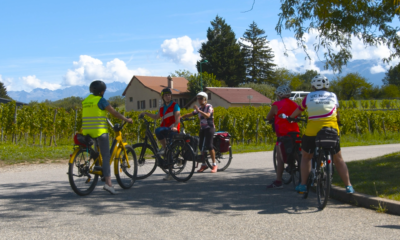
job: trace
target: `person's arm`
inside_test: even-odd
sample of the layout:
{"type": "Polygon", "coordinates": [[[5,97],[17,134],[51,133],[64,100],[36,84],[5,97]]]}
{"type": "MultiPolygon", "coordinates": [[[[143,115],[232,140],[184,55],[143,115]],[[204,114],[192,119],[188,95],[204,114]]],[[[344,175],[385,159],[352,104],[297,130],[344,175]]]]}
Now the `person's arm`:
{"type": "Polygon", "coordinates": [[[112,115],[117,118],[129,123],[133,123],[133,120],[131,118],[127,118],[118,112],[110,105],[109,105],[105,107],[105,111],[106,110],[112,115]]]}
{"type": "Polygon", "coordinates": [[[189,113],[188,113],[182,116],[182,118],[188,118],[194,116],[193,112],[189,113]]]}
{"type": "Polygon", "coordinates": [[[306,104],[306,100],[308,96],[309,95],[305,96],[303,100],[302,101],[302,102],[290,116],[290,118],[295,118],[301,114],[306,108],[307,107],[306,104]]]}
{"type": "Polygon", "coordinates": [[[206,113],[202,111],[195,105],[195,110],[202,115],[202,116],[206,118],[210,118],[211,114],[212,113],[206,113]]]}
{"type": "Polygon", "coordinates": [[[155,120],[159,119],[160,117],[160,113],[158,112],[157,114],[153,114],[148,112],[143,112],[139,115],[142,116],[146,115],[155,120]]]}
{"type": "Polygon", "coordinates": [[[267,120],[270,121],[277,115],[278,111],[278,109],[276,105],[273,105],[270,110],[267,116],[267,120]]]}
{"type": "Polygon", "coordinates": [[[180,116],[181,118],[180,111],[176,111],[175,113],[174,111],[175,122],[172,126],[171,124],[171,130],[174,131],[178,131],[177,127],[180,122],[180,116]]]}

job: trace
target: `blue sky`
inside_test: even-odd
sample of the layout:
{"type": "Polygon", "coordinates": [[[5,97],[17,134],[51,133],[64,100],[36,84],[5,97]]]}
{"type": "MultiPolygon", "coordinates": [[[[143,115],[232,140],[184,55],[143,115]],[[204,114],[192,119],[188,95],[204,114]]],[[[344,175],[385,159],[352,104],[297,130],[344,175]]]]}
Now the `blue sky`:
{"type": "MultiPolygon", "coordinates": [[[[163,1],[159,0],[141,1],[105,1],[101,0],[91,1],[23,1],[13,0],[0,3],[1,12],[0,17],[0,81],[4,82],[9,90],[24,90],[29,91],[36,87],[54,89],[75,85],[85,85],[96,78],[101,78],[108,82],[116,81],[127,82],[133,74],[164,76],[180,68],[195,71],[194,63],[198,58],[197,51],[202,41],[206,41],[206,30],[216,15],[223,17],[232,28],[239,39],[249,25],[253,20],[265,31],[275,52],[277,65],[294,69],[315,69],[314,61],[304,61],[304,54],[295,51],[287,57],[283,57],[282,44],[274,29],[278,20],[280,0],[257,0],[252,11],[245,13],[241,13],[251,8],[254,0],[244,0],[163,1]]],[[[374,71],[381,72],[388,67],[378,61],[384,50],[378,48],[366,50],[359,44],[355,43],[355,59],[378,59],[374,71]]],[[[295,44],[292,33],[284,32],[285,41],[290,48],[295,44]]]]}

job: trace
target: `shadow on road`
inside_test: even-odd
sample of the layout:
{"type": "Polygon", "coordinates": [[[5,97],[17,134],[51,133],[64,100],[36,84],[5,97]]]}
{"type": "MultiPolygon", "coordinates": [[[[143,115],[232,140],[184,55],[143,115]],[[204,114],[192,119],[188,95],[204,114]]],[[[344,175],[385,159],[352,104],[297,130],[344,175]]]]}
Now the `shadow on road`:
{"type": "Polygon", "coordinates": [[[230,169],[226,172],[214,174],[209,173],[195,174],[189,182],[183,183],[172,181],[165,182],[160,179],[164,176],[157,173],[147,179],[138,182],[129,190],[122,190],[117,185],[118,195],[110,195],[101,189],[103,185],[100,181],[93,193],[85,197],[79,197],[71,190],[67,178],[63,181],[45,181],[34,183],[0,184],[0,201],[3,205],[0,209],[0,217],[11,219],[41,211],[64,212],[75,212],[79,214],[101,215],[109,213],[122,214],[129,212],[129,214],[154,214],[163,215],[176,214],[180,211],[189,211],[206,212],[214,214],[241,215],[243,211],[256,211],[260,214],[277,214],[281,213],[296,214],[317,212],[315,196],[305,200],[295,192],[292,184],[288,185],[283,189],[266,190],[265,186],[275,178],[275,172],[267,172],[261,169],[248,169],[244,170],[230,169]]]}

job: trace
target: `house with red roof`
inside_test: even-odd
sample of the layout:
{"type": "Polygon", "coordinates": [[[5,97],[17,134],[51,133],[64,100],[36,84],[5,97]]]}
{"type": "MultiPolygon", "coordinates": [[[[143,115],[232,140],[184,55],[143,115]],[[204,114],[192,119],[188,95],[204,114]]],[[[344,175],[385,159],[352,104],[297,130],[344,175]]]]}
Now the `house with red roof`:
{"type": "MultiPolygon", "coordinates": [[[[258,92],[251,88],[229,87],[209,87],[204,90],[208,95],[208,102],[214,107],[221,106],[226,108],[233,107],[238,107],[251,105],[254,106],[268,105],[272,103],[271,99],[270,99],[258,92]]],[[[198,105],[196,98],[192,98],[185,106],[185,108],[194,108],[194,105],[198,105]]]]}
{"type": "Polygon", "coordinates": [[[150,110],[157,110],[162,106],[161,91],[167,87],[171,88],[172,94],[172,100],[178,103],[181,107],[187,104],[190,99],[190,96],[188,92],[187,87],[188,80],[182,77],[173,77],[139,76],[133,76],[122,95],[125,96],[125,108],[127,112],[133,110],[137,111],[150,110]]]}

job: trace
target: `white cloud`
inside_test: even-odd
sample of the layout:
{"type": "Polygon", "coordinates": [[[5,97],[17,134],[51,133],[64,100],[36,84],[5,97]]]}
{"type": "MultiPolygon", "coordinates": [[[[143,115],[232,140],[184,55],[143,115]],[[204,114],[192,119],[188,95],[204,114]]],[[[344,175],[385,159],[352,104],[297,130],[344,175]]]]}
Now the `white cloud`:
{"type": "Polygon", "coordinates": [[[12,82],[13,82],[11,78],[3,78],[1,74],[0,77],[0,82],[2,82],[5,86],[7,90],[7,91],[11,91],[12,89],[12,82]]]}
{"type": "Polygon", "coordinates": [[[60,86],[62,85],[52,83],[44,82],[39,79],[34,75],[29,75],[31,76],[28,76],[20,78],[24,84],[28,89],[40,88],[45,89],[56,90],[62,87],[60,86]]]}
{"type": "Polygon", "coordinates": [[[178,64],[181,64],[191,69],[195,69],[196,62],[201,59],[197,49],[201,47],[201,43],[205,41],[201,40],[193,40],[187,36],[177,38],[167,39],[161,44],[161,47],[163,56],[169,59],[178,64]]]}
{"type": "Polygon", "coordinates": [[[384,68],[380,65],[376,65],[372,67],[371,66],[370,72],[373,74],[381,73],[382,72],[386,72],[386,69],[384,68]]]}
{"type": "Polygon", "coordinates": [[[63,78],[63,85],[69,86],[74,85],[86,85],[93,81],[97,79],[101,79],[106,82],[112,82],[116,81],[128,83],[133,75],[149,75],[150,71],[142,68],[138,68],[133,70],[128,68],[125,62],[117,58],[109,62],[104,65],[102,61],[87,55],[81,55],[78,61],[73,61],[73,69],[69,69],[66,74],[63,78]]]}

